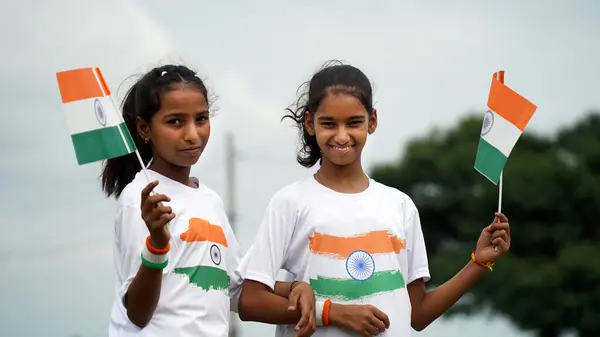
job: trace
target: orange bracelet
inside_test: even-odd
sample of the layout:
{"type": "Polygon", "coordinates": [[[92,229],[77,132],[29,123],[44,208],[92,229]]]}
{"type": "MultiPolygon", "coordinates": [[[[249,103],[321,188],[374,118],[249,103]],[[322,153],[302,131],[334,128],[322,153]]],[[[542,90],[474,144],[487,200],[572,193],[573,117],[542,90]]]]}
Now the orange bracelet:
{"type": "Polygon", "coordinates": [[[324,303],[324,305],[322,315],[322,321],[324,326],[329,326],[329,314],[331,303],[331,302],[328,298],[324,303]]]}
{"type": "Polygon", "coordinates": [[[491,271],[493,271],[492,265],[493,267],[494,263],[483,263],[479,261],[476,259],[475,254],[476,250],[473,250],[471,256],[472,261],[476,264],[482,267],[488,268],[491,271]]]}
{"type": "Polygon", "coordinates": [[[168,253],[170,249],[170,243],[167,243],[167,245],[165,248],[159,249],[155,247],[151,244],[151,240],[149,235],[146,240],[146,245],[148,249],[149,252],[156,255],[164,255],[168,253]]]}

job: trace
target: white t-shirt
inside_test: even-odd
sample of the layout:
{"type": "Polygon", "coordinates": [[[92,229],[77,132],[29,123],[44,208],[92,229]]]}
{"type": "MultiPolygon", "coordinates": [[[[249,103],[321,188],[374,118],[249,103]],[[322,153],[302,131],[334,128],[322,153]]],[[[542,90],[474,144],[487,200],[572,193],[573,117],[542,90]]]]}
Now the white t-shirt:
{"type": "MultiPolygon", "coordinates": [[[[329,299],[334,303],[347,304],[371,304],[386,313],[390,320],[390,328],[382,336],[394,337],[410,335],[411,327],[410,321],[411,305],[406,285],[419,278],[428,281],[430,276],[426,251],[417,208],[409,197],[396,189],[388,187],[371,179],[368,189],[360,193],[352,194],[338,193],[320,184],[312,176],[282,188],[270,201],[255,241],[239,268],[241,275],[246,279],[255,280],[273,288],[280,268],[290,272],[296,280],[302,280],[310,283],[319,301],[329,299]]],[[[351,336],[349,332],[330,326],[318,327],[313,337],[351,336]]],[[[278,326],[277,336],[294,336],[293,326],[278,326]]]]}
{"type": "Polygon", "coordinates": [[[157,307],[148,325],[141,330],[128,319],[123,299],[141,264],[140,255],[149,232],[141,216],[141,192],[148,182],[143,172],[139,172],[131,183],[125,188],[118,201],[118,209],[115,221],[114,260],[117,276],[114,301],[109,326],[109,337],[133,337],[194,336],[227,337],[229,332],[230,310],[237,312],[237,305],[243,279],[234,272],[241,259],[239,245],[228,222],[221,199],[214,191],[200,183],[198,188],[190,187],[148,170],[151,180],[158,180],[159,184],[155,189],[156,193],[164,194],[171,198],[171,202],[163,204],[171,206],[176,216],[170,223],[171,236],[176,239],[177,247],[172,243],[168,254],[169,264],[163,271],[161,292],[157,307]]]}

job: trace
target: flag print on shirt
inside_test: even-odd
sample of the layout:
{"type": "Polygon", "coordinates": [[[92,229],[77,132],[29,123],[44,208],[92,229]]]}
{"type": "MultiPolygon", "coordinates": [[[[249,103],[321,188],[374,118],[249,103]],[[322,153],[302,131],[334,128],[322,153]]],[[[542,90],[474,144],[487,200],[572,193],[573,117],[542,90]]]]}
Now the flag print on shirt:
{"type": "Polygon", "coordinates": [[[191,256],[198,257],[202,264],[188,267],[179,267],[174,269],[174,274],[184,275],[188,278],[190,283],[206,291],[213,290],[222,291],[229,294],[230,279],[223,262],[222,252],[228,245],[225,234],[220,226],[212,224],[204,219],[196,218],[189,219],[189,227],[185,232],[180,235],[180,239],[185,242],[192,243],[201,243],[192,247],[203,255],[191,254],[191,256]],[[211,258],[208,259],[204,256],[207,252],[211,258]]]}
{"type": "Polygon", "coordinates": [[[406,241],[394,235],[389,235],[387,230],[379,230],[348,237],[336,236],[315,232],[309,239],[309,247],[313,257],[317,275],[311,275],[310,284],[317,296],[340,300],[356,300],[381,293],[390,292],[405,287],[405,281],[399,269],[396,255],[406,247],[406,241]]]}

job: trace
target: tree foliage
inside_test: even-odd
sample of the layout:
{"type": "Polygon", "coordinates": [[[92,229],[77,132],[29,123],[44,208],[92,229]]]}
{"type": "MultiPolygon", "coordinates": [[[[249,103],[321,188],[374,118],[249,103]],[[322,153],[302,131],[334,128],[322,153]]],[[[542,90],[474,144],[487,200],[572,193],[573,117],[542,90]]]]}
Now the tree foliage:
{"type": "MultiPolygon", "coordinates": [[[[540,135],[527,131],[521,136],[505,167],[502,210],[511,220],[512,250],[496,264],[493,272],[486,275],[472,289],[470,300],[455,306],[448,314],[472,312],[487,308],[507,316],[520,328],[535,331],[541,337],[554,337],[565,331],[576,330],[580,337],[600,336],[600,262],[595,261],[595,257],[600,251],[600,114],[591,113],[573,125],[562,128],[552,136],[540,135]]],[[[498,188],[477,172],[473,167],[481,126],[481,115],[464,118],[453,128],[446,130],[434,130],[428,135],[409,142],[400,161],[376,165],[371,173],[374,179],[405,192],[413,199],[419,209],[430,261],[433,284],[440,284],[454,275],[466,263],[482,228],[493,220],[493,213],[497,210],[498,188]]]]}

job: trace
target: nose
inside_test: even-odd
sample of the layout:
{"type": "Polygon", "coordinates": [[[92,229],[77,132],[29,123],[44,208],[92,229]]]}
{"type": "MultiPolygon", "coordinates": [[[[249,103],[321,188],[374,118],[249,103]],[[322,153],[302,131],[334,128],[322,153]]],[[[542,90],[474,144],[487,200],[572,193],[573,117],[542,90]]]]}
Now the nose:
{"type": "Polygon", "coordinates": [[[195,144],[199,142],[200,136],[199,138],[199,133],[197,127],[195,123],[186,123],[186,125],[184,129],[184,140],[187,142],[195,144]]]}
{"type": "Polygon", "coordinates": [[[344,126],[340,126],[338,129],[338,130],[334,139],[335,142],[340,145],[344,145],[350,141],[350,136],[348,132],[344,126]]]}

